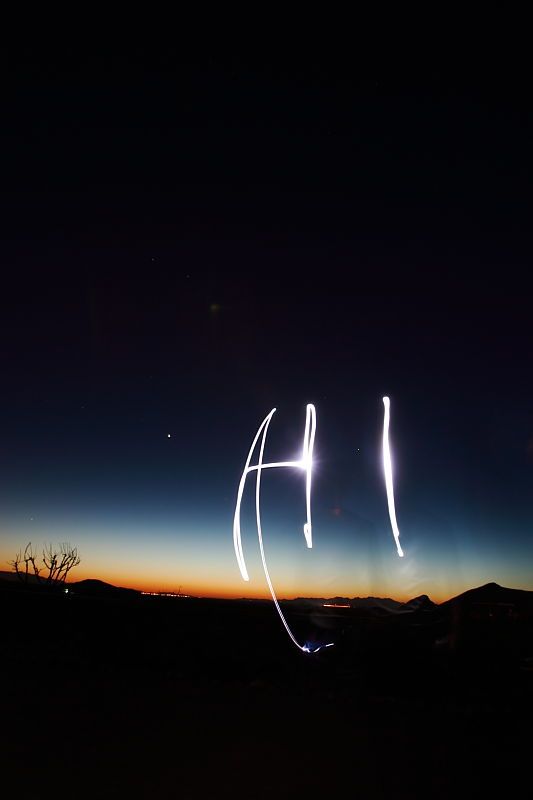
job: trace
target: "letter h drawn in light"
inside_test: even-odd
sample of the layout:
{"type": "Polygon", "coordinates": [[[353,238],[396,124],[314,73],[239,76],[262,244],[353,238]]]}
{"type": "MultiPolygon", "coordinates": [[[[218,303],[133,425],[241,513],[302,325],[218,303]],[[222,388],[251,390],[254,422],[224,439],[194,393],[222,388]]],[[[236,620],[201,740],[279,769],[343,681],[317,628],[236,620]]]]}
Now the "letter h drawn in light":
{"type": "Polygon", "coordinates": [[[239,485],[233,525],[234,548],[237,561],[243,580],[250,581],[242,549],[240,514],[242,498],[248,474],[256,471],[256,481],[255,503],[256,509],[256,523],[261,559],[264,573],[273,601],[287,633],[295,645],[304,652],[316,652],[322,647],[311,649],[306,645],[300,645],[294,636],[281,610],[270,576],[266,561],[263,543],[260,504],[261,472],[266,469],[291,467],[303,470],[306,476],[306,522],[302,528],[308,549],[312,547],[311,493],[312,473],[312,463],[316,426],[316,411],[313,404],[308,404],[306,410],[306,419],[301,460],[264,463],[263,458],[268,429],[276,408],[272,409],[260,426],[251,445],[239,485]],[[260,439],[258,462],[254,465],[249,464],[260,439]]]}

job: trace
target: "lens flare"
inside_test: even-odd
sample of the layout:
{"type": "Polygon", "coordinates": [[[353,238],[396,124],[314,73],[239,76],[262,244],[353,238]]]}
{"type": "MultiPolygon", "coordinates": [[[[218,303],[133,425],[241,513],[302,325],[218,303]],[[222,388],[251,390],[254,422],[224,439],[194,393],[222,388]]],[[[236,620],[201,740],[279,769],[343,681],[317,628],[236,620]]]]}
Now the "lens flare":
{"type": "Polygon", "coordinates": [[[383,397],[384,409],[383,442],[383,461],[387,498],[390,521],[397,548],[398,555],[402,558],[404,554],[399,541],[400,535],[396,517],[393,483],[392,462],[390,450],[389,437],[390,411],[390,400],[388,396],[383,397]]]}
{"type": "Polygon", "coordinates": [[[264,550],[260,506],[261,473],[264,469],[289,467],[303,469],[306,474],[306,521],[303,527],[304,536],[308,548],[312,548],[311,492],[312,480],[312,462],[316,425],[316,411],[314,405],[308,404],[306,410],[306,419],[301,460],[264,463],[263,458],[268,429],[276,408],[272,409],[260,425],[251,445],[239,485],[234,517],[233,532],[235,553],[242,579],[249,582],[249,577],[242,548],[240,516],[242,499],[247,477],[250,472],[256,471],[256,523],[262,566],[272,599],[282,622],[290,638],[297,648],[306,653],[316,653],[324,647],[331,647],[333,642],[311,649],[308,644],[300,645],[293,634],[281,610],[269,573],[264,550]],[[249,465],[259,440],[261,439],[257,464],[249,465]]]}

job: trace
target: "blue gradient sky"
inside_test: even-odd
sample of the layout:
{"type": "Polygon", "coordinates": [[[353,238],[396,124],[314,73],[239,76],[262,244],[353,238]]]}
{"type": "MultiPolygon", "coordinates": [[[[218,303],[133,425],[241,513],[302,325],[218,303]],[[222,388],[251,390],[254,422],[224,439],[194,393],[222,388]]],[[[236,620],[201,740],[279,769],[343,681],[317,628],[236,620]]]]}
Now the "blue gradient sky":
{"type": "Polygon", "coordinates": [[[241,582],[232,547],[232,517],[239,478],[254,432],[273,406],[279,409],[271,425],[266,459],[290,459],[300,450],[307,402],[317,405],[313,551],[304,544],[305,498],[301,474],[268,474],[263,479],[265,548],[279,595],[391,595],[402,599],[424,592],[438,600],[487,581],[533,589],[533,328],[529,285],[531,256],[531,118],[523,112],[531,92],[500,74],[467,75],[361,64],[331,52],[326,61],[258,63],[129,56],[108,63],[71,53],[68,63],[50,52],[44,61],[23,51],[6,68],[5,124],[0,132],[0,151],[7,153],[0,192],[2,286],[0,304],[0,560],[3,566],[20,546],[67,539],[79,546],[82,558],[77,577],[96,577],[127,586],[226,596],[265,596],[251,508],[254,487],[247,487],[243,531],[251,584],[241,582]],[[405,560],[398,560],[389,525],[380,458],[383,394],[391,396],[391,438],[396,469],[396,502],[405,560]]]}
{"type": "MultiPolygon", "coordinates": [[[[531,468],[523,458],[523,482],[504,480],[507,469],[516,468],[516,451],[497,442],[498,458],[490,462],[475,453],[464,465],[464,441],[449,435],[441,410],[434,406],[428,410],[428,430],[421,429],[421,420],[393,396],[391,437],[394,449],[397,511],[406,558],[398,559],[390,530],[381,467],[381,397],[372,405],[369,398],[356,415],[335,415],[335,405],[327,400],[317,406],[318,420],[313,493],[314,549],[306,550],[302,530],[305,514],[303,476],[296,470],[269,471],[262,480],[263,516],[266,554],[275,585],[282,596],[385,595],[404,598],[427,592],[439,601],[471,586],[494,580],[505,585],[532,589],[533,545],[530,535],[533,517],[526,479],[531,468]]],[[[217,407],[206,409],[205,424],[198,412],[192,427],[175,412],[163,424],[156,418],[139,432],[128,421],[99,430],[96,422],[87,437],[82,409],[78,427],[68,424],[51,451],[47,433],[25,421],[4,436],[0,523],[3,561],[28,540],[37,544],[66,539],[78,544],[82,557],[78,577],[97,576],[121,585],[229,596],[264,596],[266,590],[255,531],[253,478],[249,482],[243,505],[243,542],[251,583],[242,583],[232,549],[232,520],[237,484],[258,417],[243,410],[241,435],[222,426],[224,416],[217,407]]],[[[294,403],[274,415],[265,456],[268,460],[294,457],[299,452],[306,410],[294,403]]],[[[476,406],[468,406],[463,413],[476,424],[476,406]]]]}

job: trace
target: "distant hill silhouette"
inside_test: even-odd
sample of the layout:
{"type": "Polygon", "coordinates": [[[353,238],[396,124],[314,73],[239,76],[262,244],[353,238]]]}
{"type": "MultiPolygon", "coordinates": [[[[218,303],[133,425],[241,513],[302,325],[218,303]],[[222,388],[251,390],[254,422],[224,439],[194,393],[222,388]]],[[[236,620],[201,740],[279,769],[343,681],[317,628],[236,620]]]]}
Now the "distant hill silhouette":
{"type": "Polygon", "coordinates": [[[476,609],[480,611],[484,608],[492,616],[507,607],[510,614],[514,608],[520,616],[533,618],[533,591],[514,589],[503,587],[496,583],[491,582],[484,585],[466,591],[440,604],[439,609],[451,613],[461,613],[468,610],[476,609]]]}
{"type": "Polygon", "coordinates": [[[119,595],[132,597],[140,595],[140,591],[121,587],[117,587],[113,585],[97,579],[86,579],[78,582],[69,583],[67,587],[70,593],[75,594],[97,596],[106,596],[119,595]]]}
{"type": "MultiPolygon", "coordinates": [[[[10,582],[23,583],[14,571],[0,571],[0,581],[5,582],[10,582]]],[[[38,578],[32,574],[28,574],[28,584],[38,584],[39,582],[38,578]]]]}
{"type": "Polygon", "coordinates": [[[396,610],[400,612],[429,611],[432,611],[438,607],[425,593],[412,599],[400,605],[396,610]]]}
{"type": "Polygon", "coordinates": [[[27,582],[19,580],[15,572],[4,571],[0,571],[0,586],[7,589],[18,589],[22,590],[26,588],[33,590],[51,591],[49,590],[62,591],[67,588],[69,593],[87,596],[129,596],[131,597],[140,595],[139,591],[116,586],[97,579],[86,579],[81,581],[49,586],[44,579],[41,583],[35,575],[29,575],[27,582]]]}
{"type": "Polygon", "coordinates": [[[400,609],[404,604],[391,598],[367,597],[360,597],[350,598],[337,596],[332,598],[308,598],[300,597],[288,602],[298,605],[308,607],[341,606],[348,606],[352,609],[363,611],[373,614],[377,614],[392,613],[400,609]]]}
{"type": "Polygon", "coordinates": [[[285,602],[306,607],[323,607],[328,604],[332,606],[348,606],[352,609],[363,611],[373,614],[429,612],[431,611],[448,613],[472,606],[478,607],[492,605],[500,607],[504,605],[512,606],[520,610],[520,614],[533,616],[533,591],[506,588],[492,582],[466,591],[440,604],[436,604],[425,593],[402,603],[390,598],[366,597],[349,598],[345,597],[319,598],[309,598],[301,597],[285,602]]]}
{"type": "Polygon", "coordinates": [[[502,586],[494,582],[490,582],[481,586],[466,591],[440,604],[442,607],[467,601],[478,602],[488,601],[499,602],[508,602],[533,603],[533,591],[508,588],[502,586]]]}

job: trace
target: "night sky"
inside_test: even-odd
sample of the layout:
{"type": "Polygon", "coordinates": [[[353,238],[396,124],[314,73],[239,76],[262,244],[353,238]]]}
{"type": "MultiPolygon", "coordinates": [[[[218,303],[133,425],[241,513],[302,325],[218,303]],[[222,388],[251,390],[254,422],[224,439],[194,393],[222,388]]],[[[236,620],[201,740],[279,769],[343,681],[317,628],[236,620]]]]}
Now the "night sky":
{"type": "Polygon", "coordinates": [[[264,458],[275,461],[298,457],[308,402],[317,407],[314,485],[314,549],[307,551],[302,533],[305,516],[304,479],[295,471],[273,472],[263,478],[263,525],[268,564],[280,596],[382,595],[404,599],[425,592],[438,601],[487,581],[533,590],[533,323],[529,275],[531,259],[531,94],[509,70],[480,66],[467,72],[424,62],[409,68],[324,55],[306,60],[214,57],[181,58],[171,52],[105,55],[73,50],[57,54],[20,50],[4,56],[2,126],[0,348],[0,570],[20,546],[68,539],[79,547],[83,562],[71,578],[94,577],[137,588],[222,596],[266,597],[253,518],[253,483],[249,484],[243,511],[244,547],[252,581],[242,583],[233,552],[232,521],[238,482],[252,438],[265,415],[276,406],[264,458]],[[390,396],[397,513],[406,558],[398,560],[388,518],[380,451],[384,393],[390,396]]]}

